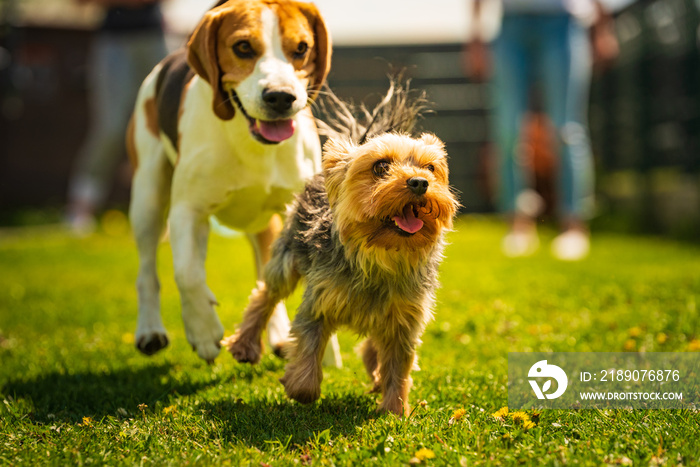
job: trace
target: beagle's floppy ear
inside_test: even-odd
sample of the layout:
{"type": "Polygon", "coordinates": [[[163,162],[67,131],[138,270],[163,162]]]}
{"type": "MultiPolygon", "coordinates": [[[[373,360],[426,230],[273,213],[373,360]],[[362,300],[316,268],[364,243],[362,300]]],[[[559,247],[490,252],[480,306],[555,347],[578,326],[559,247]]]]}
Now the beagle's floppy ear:
{"type": "Polygon", "coordinates": [[[217,51],[218,43],[218,33],[222,20],[222,16],[217,7],[207,13],[199,24],[189,40],[187,47],[188,51],[187,60],[189,65],[195,72],[209,83],[213,91],[213,111],[221,120],[231,120],[235,114],[235,109],[229,97],[222,87],[221,82],[222,71],[219,64],[217,51]]]}
{"type": "Polygon", "coordinates": [[[315,98],[322,86],[330,70],[331,65],[332,45],[331,38],[323,19],[320,13],[315,5],[311,3],[299,3],[299,8],[306,17],[314,32],[315,50],[314,67],[314,71],[311,78],[310,91],[310,99],[315,98]]]}
{"type": "Polygon", "coordinates": [[[339,196],[342,182],[345,177],[351,157],[351,153],[355,146],[348,139],[339,139],[329,138],[323,148],[323,154],[322,165],[326,189],[328,196],[329,202],[332,207],[339,196]]]}

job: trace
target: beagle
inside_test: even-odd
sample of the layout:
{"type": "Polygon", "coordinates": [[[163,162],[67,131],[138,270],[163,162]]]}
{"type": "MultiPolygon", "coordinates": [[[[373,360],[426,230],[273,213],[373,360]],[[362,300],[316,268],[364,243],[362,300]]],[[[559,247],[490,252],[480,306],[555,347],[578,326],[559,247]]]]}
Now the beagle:
{"type": "MultiPolygon", "coordinates": [[[[217,302],[205,281],[205,261],[210,216],[223,225],[246,233],[254,249],[259,280],[270,255],[270,244],[282,228],[279,214],[312,175],[320,170],[321,150],[317,130],[308,105],[324,82],[330,67],[331,42],[323,20],[314,4],[285,0],[224,0],[207,12],[196,28],[185,49],[168,56],[147,76],[140,89],[126,139],[135,170],[129,214],[139,253],[139,269],[137,282],[139,318],[135,338],[137,349],[150,356],[169,344],[160,313],[159,284],[156,268],[156,251],[169,207],[168,217],[175,278],[181,299],[182,315],[189,343],[201,358],[211,363],[219,352],[224,329],[213,307],[217,302]]],[[[284,305],[277,307],[268,327],[268,341],[278,354],[287,340],[290,324],[284,305]]],[[[332,362],[339,364],[337,342],[332,343],[332,362]]]]}

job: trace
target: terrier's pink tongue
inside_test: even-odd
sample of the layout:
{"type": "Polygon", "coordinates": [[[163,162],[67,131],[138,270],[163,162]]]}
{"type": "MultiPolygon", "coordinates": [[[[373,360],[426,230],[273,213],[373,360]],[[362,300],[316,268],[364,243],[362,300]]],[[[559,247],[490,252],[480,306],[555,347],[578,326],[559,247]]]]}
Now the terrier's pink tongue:
{"type": "Polygon", "coordinates": [[[409,204],[404,209],[402,215],[396,216],[393,219],[396,223],[398,227],[402,230],[412,234],[420,230],[423,226],[423,221],[415,216],[413,210],[413,206],[409,204]]]}
{"type": "Polygon", "coordinates": [[[268,121],[257,120],[257,128],[261,136],[265,138],[266,140],[274,142],[280,142],[289,138],[294,134],[295,128],[295,121],[291,119],[286,120],[268,121]]]}

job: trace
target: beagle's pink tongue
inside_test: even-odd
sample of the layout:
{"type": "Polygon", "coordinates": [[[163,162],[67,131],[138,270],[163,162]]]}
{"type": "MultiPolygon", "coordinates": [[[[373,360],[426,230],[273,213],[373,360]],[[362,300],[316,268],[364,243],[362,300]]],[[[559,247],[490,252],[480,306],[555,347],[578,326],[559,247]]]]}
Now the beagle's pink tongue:
{"type": "Polygon", "coordinates": [[[412,234],[420,230],[423,226],[423,221],[415,216],[413,209],[413,206],[409,204],[404,209],[402,215],[396,216],[393,219],[398,227],[402,230],[412,234]]]}
{"type": "Polygon", "coordinates": [[[289,138],[294,134],[295,128],[295,121],[291,119],[286,120],[266,121],[258,120],[256,125],[260,135],[269,141],[276,142],[280,142],[289,138]]]}

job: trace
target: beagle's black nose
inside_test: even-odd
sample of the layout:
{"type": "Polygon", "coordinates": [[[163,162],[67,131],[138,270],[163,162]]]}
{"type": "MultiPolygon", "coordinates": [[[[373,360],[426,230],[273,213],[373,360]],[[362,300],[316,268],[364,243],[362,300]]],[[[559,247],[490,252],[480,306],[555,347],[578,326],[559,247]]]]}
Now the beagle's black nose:
{"type": "Polygon", "coordinates": [[[425,194],[427,190],[429,185],[428,180],[422,177],[412,177],[407,180],[407,184],[409,188],[413,193],[417,195],[421,195],[425,194]]]}
{"type": "Polygon", "coordinates": [[[270,109],[277,113],[282,114],[288,112],[296,98],[296,96],[290,93],[283,91],[264,90],[262,95],[262,99],[268,107],[270,109]]]}

